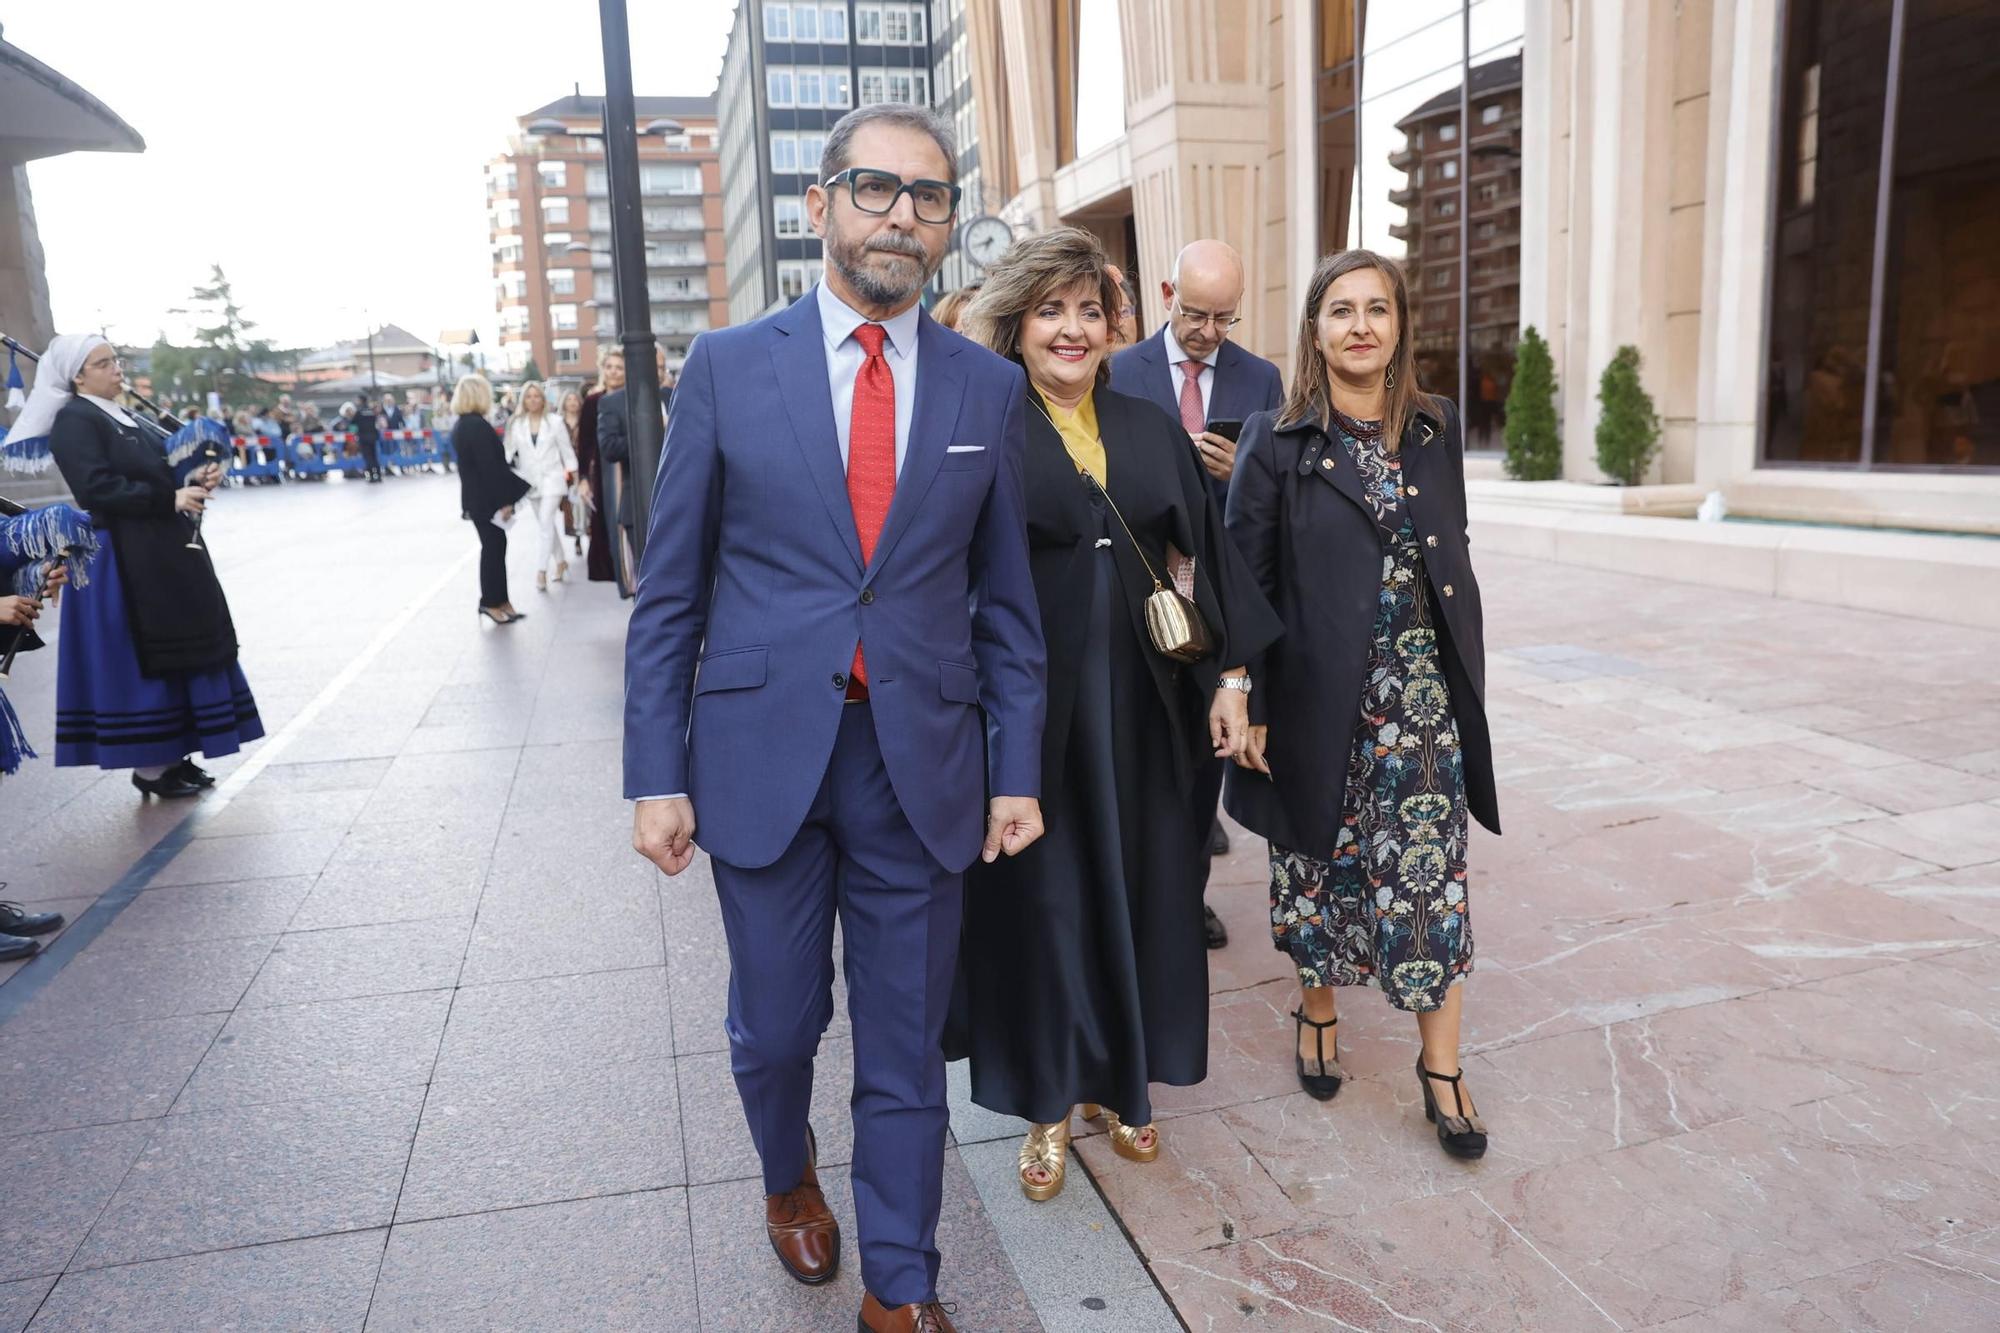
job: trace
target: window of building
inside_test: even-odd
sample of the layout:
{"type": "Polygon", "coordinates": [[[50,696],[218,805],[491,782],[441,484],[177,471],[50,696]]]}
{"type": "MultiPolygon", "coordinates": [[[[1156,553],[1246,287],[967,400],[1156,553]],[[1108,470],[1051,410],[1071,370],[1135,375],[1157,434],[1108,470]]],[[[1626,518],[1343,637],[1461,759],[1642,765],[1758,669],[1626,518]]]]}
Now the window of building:
{"type": "Polygon", "coordinates": [[[543,243],[546,250],[554,252],[568,245],[572,239],[572,233],[565,231],[549,231],[544,234],[543,243]]]}
{"type": "Polygon", "coordinates": [[[826,108],[845,109],[850,107],[850,85],[848,72],[843,69],[829,69],[824,71],[824,95],[826,108]]]}
{"type": "Polygon", "coordinates": [[[588,202],[587,209],[588,227],[593,231],[608,232],[611,225],[611,207],[607,201],[593,201],[588,202]]]}
{"type": "Polygon", "coordinates": [[[499,193],[512,194],[517,188],[516,170],[511,164],[503,167],[489,168],[489,186],[492,191],[499,193]]]}
{"type": "Polygon", "coordinates": [[[495,202],[492,211],[492,216],[495,228],[503,231],[518,230],[520,223],[520,206],[517,200],[506,199],[495,202]]]}
{"type": "Polygon", "coordinates": [[[562,331],[572,331],[577,328],[578,306],[572,303],[562,303],[549,306],[552,328],[562,331]]]}
{"type": "Polygon", "coordinates": [[[1442,218],[1457,216],[1457,202],[1455,198],[1441,198],[1436,201],[1433,210],[1434,216],[1442,218]]]}
{"type": "Polygon", "coordinates": [[[562,160],[543,160],[538,163],[538,168],[541,185],[546,190],[560,191],[567,187],[568,163],[562,160]]]}
{"type": "Polygon", "coordinates": [[[1499,197],[1502,190],[1501,182],[1488,182],[1477,186],[1477,198],[1483,202],[1491,201],[1499,197]]]}
{"type": "Polygon", "coordinates": [[[579,339],[556,339],[551,342],[555,361],[558,366],[571,366],[581,363],[581,348],[579,339]]]}
{"type": "Polygon", "coordinates": [[[1432,271],[1429,284],[1432,288],[1441,290],[1451,287],[1453,284],[1451,268],[1440,267],[1432,271]]]}
{"type": "Polygon", "coordinates": [[[887,71],[887,84],[888,100],[900,103],[910,103],[913,99],[913,86],[910,72],[899,70],[887,71]]]}
{"type": "Polygon", "coordinates": [[[880,6],[859,6],[854,13],[855,29],[855,37],[858,42],[879,44],[882,40],[882,12],[880,6]]]}
{"type": "Polygon", "coordinates": [[[1501,120],[1504,108],[1500,103],[1491,103],[1482,108],[1481,115],[1481,123],[1485,125],[1497,124],[1501,120]]]}
{"type": "Polygon", "coordinates": [[[813,108],[822,106],[822,72],[815,69],[802,69],[795,72],[795,88],[796,106],[804,108],[813,108]]]}
{"type": "Polygon", "coordinates": [[[798,168],[801,172],[817,175],[823,154],[825,135],[817,133],[799,135],[798,168]]]}
{"type": "Polygon", "coordinates": [[[651,204],[645,204],[642,208],[643,225],[646,231],[699,231],[704,229],[704,218],[700,206],[651,204]]]}
{"type": "Polygon", "coordinates": [[[815,42],[819,40],[819,9],[817,5],[795,5],[792,10],[792,27],[794,40],[805,42],[815,42]]]}
{"type": "Polygon", "coordinates": [[[820,17],[820,29],[823,41],[827,43],[844,43],[847,39],[847,14],[844,6],[822,6],[820,17]]]}
{"type": "Polygon", "coordinates": [[[521,262],[523,257],[523,242],[516,237],[501,241],[495,248],[495,261],[502,264],[521,262]]]}
{"type": "Polygon", "coordinates": [[[775,234],[780,237],[801,237],[804,233],[804,213],[802,200],[794,196],[777,198],[774,202],[774,212],[775,234]]]}
{"type": "Polygon", "coordinates": [[[555,225],[567,225],[569,221],[569,199],[562,197],[544,197],[540,202],[544,226],[555,225]]]}
{"type": "Polygon", "coordinates": [[[502,274],[499,285],[505,298],[522,299],[526,294],[527,274],[518,271],[502,274]]]}
{"type": "Polygon", "coordinates": [[[1457,158],[1446,158],[1440,164],[1440,174],[1442,179],[1453,180],[1457,178],[1459,164],[1457,158]]]}
{"type": "Polygon", "coordinates": [[[788,41],[791,37],[791,12],[788,7],[781,5],[772,5],[764,8],[764,34],[767,41],[788,41]]]}
{"type": "Polygon", "coordinates": [[[616,298],[616,287],[615,276],[606,270],[592,273],[592,298],[602,306],[613,304],[616,298]]]}
{"type": "Polygon", "coordinates": [[[1457,136],[1457,124],[1450,122],[1438,126],[1438,137],[1441,142],[1448,143],[1456,141],[1457,136]]]}
{"type": "Polygon", "coordinates": [[[641,195],[674,195],[702,193],[701,170],[698,165],[690,163],[672,163],[649,162],[640,164],[641,195]]]}
{"type": "Polygon", "coordinates": [[[549,290],[552,295],[565,296],[574,294],[576,289],[576,270],[565,268],[549,269],[546,274],[549,290]]]}
{"type": "Polygon", "coordinates": [[[882,12],[882,40],[885,44],[908,45],[911,39],[911,16],[909,11],[901,6],[888,6],[882,12]]]}
{"type": "Polygon", "coordinates": [[[788,301],[795,300],[804,295],[810,285],[808,280],[805,260],[781,260],[778,264],[778,282],[780,295],[788,301]]]}
{"type": "Polygon", "coordinates": [[[791,135],[777,134],[771,137],[771,164],[773,171],[790,173],[798,171],[798,140],[791,135]]]}
{"type": "Polygon", "coordinates": [[[767,101],[770,106],[776,108],[787,108],[795,105],[794,82],[792,72],[789,68],[773,67],[767,70],[767,101]]]}
{"type": "Polygon", "coordinates": [[[585,169],[585,194],[592,198],[608,198],[608,176],[607,167],[601,165],[587,165],[585,169]]]}
{"type": "Polygon", "coordinates": [[[887,101],[887,77],[885,72],[880,70],[863,70],[860,76],[860,105],[867,106],[887,101]]]}

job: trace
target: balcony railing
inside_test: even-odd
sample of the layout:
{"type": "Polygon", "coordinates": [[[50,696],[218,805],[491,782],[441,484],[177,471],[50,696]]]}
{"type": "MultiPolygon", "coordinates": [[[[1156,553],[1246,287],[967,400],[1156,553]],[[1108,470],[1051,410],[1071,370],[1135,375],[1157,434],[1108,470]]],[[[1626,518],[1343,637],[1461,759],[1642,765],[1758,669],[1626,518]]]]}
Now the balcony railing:
{"type": "Polygon", "coordinates": [[[1418,161],[1420,156],[1420,151],[1406,144],[1391,153],[1388,159],[1389,165],[1394,169],[1406,171],[1418,161]]]}

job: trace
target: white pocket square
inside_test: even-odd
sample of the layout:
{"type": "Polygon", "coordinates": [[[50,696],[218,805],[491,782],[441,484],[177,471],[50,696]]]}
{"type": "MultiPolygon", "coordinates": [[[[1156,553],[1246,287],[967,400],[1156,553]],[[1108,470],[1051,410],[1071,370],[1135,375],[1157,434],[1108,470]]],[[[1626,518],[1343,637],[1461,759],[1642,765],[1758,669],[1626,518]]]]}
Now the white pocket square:
{"type": "Polygon", "coordinates": [[[949,445],[946,453],[953,454],[979,452],[985,451],[986,446],[980,445],[949,445]]]}

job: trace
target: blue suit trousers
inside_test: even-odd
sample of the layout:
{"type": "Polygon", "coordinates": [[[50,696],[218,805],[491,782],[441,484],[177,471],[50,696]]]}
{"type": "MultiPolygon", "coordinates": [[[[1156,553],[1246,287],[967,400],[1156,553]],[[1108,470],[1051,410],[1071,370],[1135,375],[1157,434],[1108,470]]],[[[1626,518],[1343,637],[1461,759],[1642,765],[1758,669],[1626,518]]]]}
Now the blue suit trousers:
{"type": "Polygon", "coordinates": [[[864,1284],[887,1307],[933,1300],[940,1258],[935,1244],[948,1116],[941,1036],[956,962],[962,905],[962,875],[944,870],[904,817],[882,758],[872,710],[866,702],[845,705],[829,766],[800,831],[776,863],[755,869],[712,863],[731,960],[727,1021],[733,1071],[762,1167],[766,1194],[792,1190],[803,1174],[815,1055],[832,1013],[832,935],[838,912],[853,1042],[853,1190],[864,1284]]]}

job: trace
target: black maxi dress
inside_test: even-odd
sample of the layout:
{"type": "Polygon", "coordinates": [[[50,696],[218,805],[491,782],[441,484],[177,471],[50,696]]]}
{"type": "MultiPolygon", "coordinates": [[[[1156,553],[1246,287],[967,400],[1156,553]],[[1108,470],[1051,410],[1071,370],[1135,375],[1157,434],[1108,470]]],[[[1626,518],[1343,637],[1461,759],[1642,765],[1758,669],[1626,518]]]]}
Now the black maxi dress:
{"type": "Polygon", "coordinates": [[[1146,633],[1143,604],[1155,587],[1131,541],[1095,486],[1079,471],[1038,402],[1029,407],[1025,482],[1032,567],[1048,646],[1049,698],[1043,757],[1044,837],[1020,855],[967,871],[959,979],[945,1044],[949,1058],[971,1058],[972,1099],[984,1107],[1042,1124],[1064,1119],[1077,1101],[1101,1102],[1134,1126],[1153,1120],[1148,1083],[1190,1086],[1206,1077],[1208,988],[1201,891],[1207,828],[1190,819],[1190,793],[1197,767],[1212,756],[1207,720],[1217,675],[1264,650],[1281,625],[1231,544],[1183,428],[1149,402],[1099,388],[1094,396],[1111,498],[1163,578],[1168,543],[1196,560],[1195,597],[1217,648],[1209,659],[1184,667],[1155,652],[1146,633]]]}

